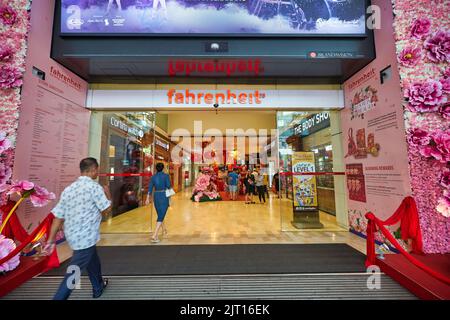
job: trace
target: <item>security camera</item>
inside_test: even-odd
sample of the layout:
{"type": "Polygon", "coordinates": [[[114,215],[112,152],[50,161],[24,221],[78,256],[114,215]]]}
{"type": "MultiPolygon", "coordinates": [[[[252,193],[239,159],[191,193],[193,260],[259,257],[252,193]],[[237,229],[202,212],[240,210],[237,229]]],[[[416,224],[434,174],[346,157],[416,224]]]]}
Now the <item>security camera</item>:
{"type": "Polygon", "coordinates": [[[216,109],[219,108],[219,104],[217,103],[216,103],[212,106],[216,109]]]}

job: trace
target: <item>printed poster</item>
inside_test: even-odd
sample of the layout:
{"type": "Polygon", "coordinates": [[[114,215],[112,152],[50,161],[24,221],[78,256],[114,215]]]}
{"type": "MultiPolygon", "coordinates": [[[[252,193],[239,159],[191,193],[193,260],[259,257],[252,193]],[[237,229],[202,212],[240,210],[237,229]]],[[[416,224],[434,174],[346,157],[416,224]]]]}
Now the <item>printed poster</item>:
{"type": "Polygon", "coordinates": [[[300,173],[315,172],[315,161],[313,152],[294,152],[292,159],[293,182],[294,204],[294,211],[302,211],[317,210],[318,203],[317,196],[317,188],[316,177],[313,175],[302,175],[300,173]]]}

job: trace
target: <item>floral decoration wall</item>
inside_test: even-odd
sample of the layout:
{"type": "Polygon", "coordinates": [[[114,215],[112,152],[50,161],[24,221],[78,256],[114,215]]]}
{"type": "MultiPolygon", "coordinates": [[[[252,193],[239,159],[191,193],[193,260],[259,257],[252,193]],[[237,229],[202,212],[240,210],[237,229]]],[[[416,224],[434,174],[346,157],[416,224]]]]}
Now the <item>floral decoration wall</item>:
{"type": "Polygon", "coordinates": [[[450,112],[450,0],[424,0],[419,3],[408,0],[393,0],[394,14],[394,25],[398,66],[404,95],[405,119],[405,125],[407,130],[408,150],[412,190],[419,209],[420,221],[424,243],[424,251],[428,253],[446,253],[450,252],[450,112]]]}
{"type": "MultiPolygon", "coordinates": [[[[0,159],[0,186],[11,179],[14,156],[14,148],[7,148],[11,145],[14,146],[18,124],[20,106],[21,104],[21,87],[23,82],[22,78],[25,71],[25,59],[27,48],[27,38],[29,30],[30,4],[29,0],[0,0],[0,116],[0,149],[4,148],[6,150],[0,159]]],[[[0,205],[2,205],[5,199],[0,199],[0,205]]]]}

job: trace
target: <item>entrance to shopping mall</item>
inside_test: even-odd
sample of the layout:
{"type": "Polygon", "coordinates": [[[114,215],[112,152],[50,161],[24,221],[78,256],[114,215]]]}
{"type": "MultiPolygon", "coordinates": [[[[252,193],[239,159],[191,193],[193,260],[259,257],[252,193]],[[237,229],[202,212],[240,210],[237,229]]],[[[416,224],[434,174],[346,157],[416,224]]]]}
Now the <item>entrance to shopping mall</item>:
{"type": "Polygon", "coordinates": [[[113,211],[101,224],[102,234],[150,234],[155,228],[157,215],[152,205],[145,205],[150,177],[155,171],[155,164],[162,163],[176,193],[172,198],[165,220],[169,241],[183,243],[242,243],[249,239],[260,244],[276,240],[279,234],[298,232],[335,232],[346,231],[347,211],[342,209],[345,205],[341,142],[339,137],[335,137],[340,131],[339,110],[291,110],[287,111],[269,110],[236,111],[232,110],[174,111],[97,111],[91,112],[90,155],[100,159],[101,174],[100,184],[109,184],[113,198],[113,211]],[[229,174],[234,171],[238,174],[236,200],[231,199],[229,174]],[[249,173],[254,177],[255,188],[248,186],[249,173]]]}

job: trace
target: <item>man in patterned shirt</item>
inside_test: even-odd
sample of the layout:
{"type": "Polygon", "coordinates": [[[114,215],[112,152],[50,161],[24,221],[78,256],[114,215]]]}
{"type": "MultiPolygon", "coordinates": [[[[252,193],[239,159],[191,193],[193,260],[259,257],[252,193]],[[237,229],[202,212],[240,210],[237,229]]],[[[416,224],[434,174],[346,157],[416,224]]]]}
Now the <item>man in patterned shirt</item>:
{"type": "Polygon", "coordinates": [[[106,186],[102,188],[95,180],[98,176],[98,164],[96,159],[92,158],[86,158],[80,161],[80,168],[81,174],[79,178],[65,189],[62,193],[59,202],[52,211],[55,217],[47,243],[45,251],[52,252],[55,246],[55,238],[56,234],[63,224],[66,239],[73,250],[73,255],[66,275],[54,297],[55,300],[64,300],[68,298],[75,287],[74,283],[80,279],[74,279],[73,272],[80,274],[86,268],[93,287],[93,297],[97,298],[101,296],[108,283],[107,279],[102,277],[100,260],[97,254],[96,244],[100,239],[100,234],[99,229],[102,218],[102,214],[107,214],[111,205],[111,198],[109,190],[106,186]]]}

